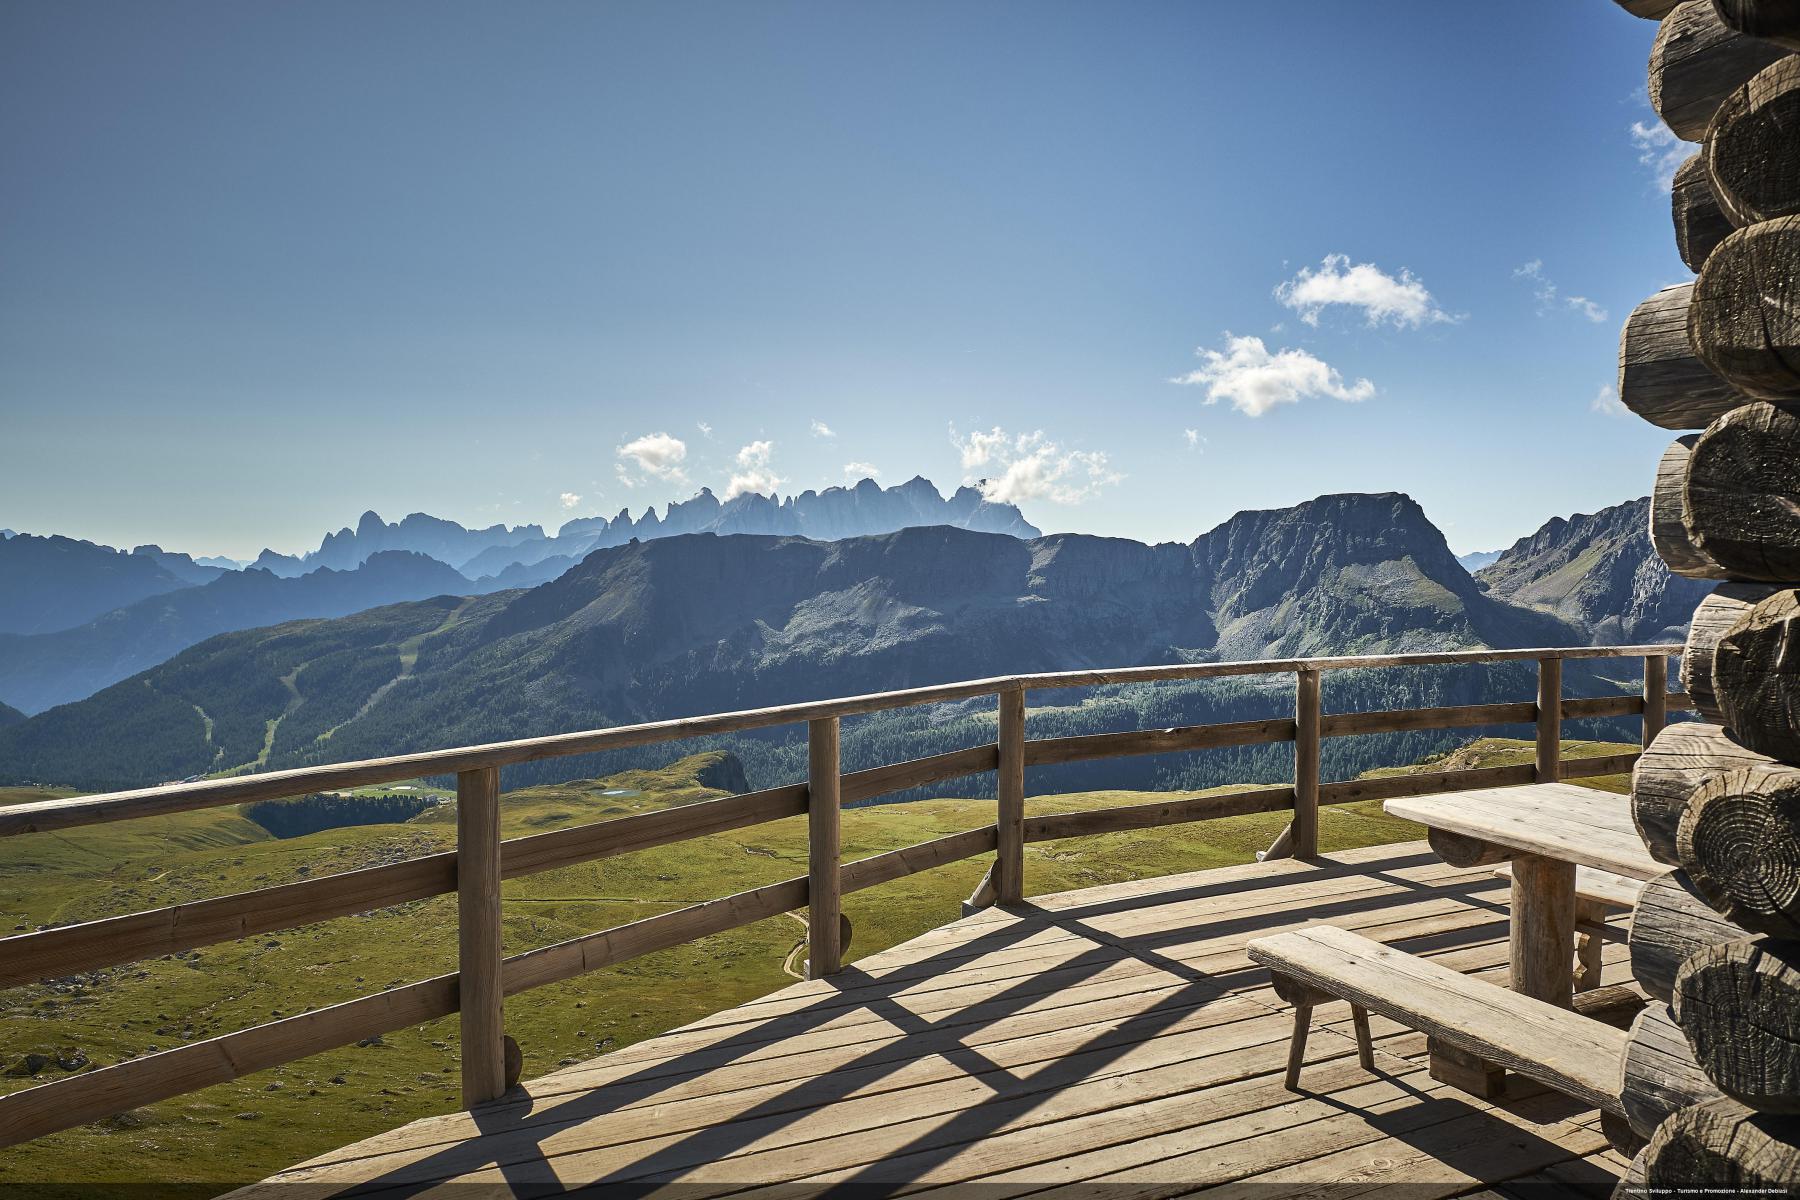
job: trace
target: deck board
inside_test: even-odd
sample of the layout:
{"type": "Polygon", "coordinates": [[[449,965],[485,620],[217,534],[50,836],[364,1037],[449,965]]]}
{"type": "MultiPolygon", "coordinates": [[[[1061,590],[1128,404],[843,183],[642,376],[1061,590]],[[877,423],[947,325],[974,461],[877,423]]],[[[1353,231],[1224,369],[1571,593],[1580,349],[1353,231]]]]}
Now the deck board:
{"type": "MultiPolygon", "coordinates": [[[[1323,920],[1504,984],[1508,888],[1486,868],[1457,871],[1411,843],[1331,855],[1324,864],[1261,863],[1039,897],[1018,912],[985,911],[858,962],[833,980],[804,982],[634,1046],[531,1081],[521,1093],[477,1110],[424,1120],[305,1162],[239,1195],[344,1194],[403,1196],[468,1195],[467,1184],[524,1192],[602,1185],[685,1200],[717,1195],[799,1198],[839,1185],[877,1185],[882,1193],[931,1195],[979,1181],[983,1196],[1106,1194],[1110,1196],[1351,1194],[1401,1181],[1423,1185],[1419,1195],[1448,1197],[1557,1183],[1576,1195],[1618,1172],[1592,1109],[1518,1079],[1510,1097],[1491,1105],[1429,1079],[1422,1036],[1377,1018],[1377,1074],[1356,1065],[1345,1004],[1319,1005],[1302,1095],[1281,1087],[1291,1015],[1242,948],[1251,938],[1323,920]]],[[[1608,983],[1629,978],[1625,947],[1608,943],[1602,975],[1608,983]]]]}

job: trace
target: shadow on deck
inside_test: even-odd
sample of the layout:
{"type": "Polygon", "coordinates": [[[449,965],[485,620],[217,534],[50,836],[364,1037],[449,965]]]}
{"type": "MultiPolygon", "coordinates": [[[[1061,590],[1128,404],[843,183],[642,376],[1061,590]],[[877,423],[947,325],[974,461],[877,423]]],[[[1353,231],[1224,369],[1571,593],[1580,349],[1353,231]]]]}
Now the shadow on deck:
{"type": "MultiPolygon", "coordinates": [[[[1243,950],[1249,938],[1307,923],[1326,921],[1505,984],[1508,888],[1487,869],[1455,870],[1412,843],[1345,852],[1318,864],[1261,863],[1039,897],[1012,911],[984,911],[859,962],[831,980],[802,983],[621,1051],[541,1078],[477,1111],[428,1119],[304,1163],[255,1188],[286,1196],[350,1191],[394,1197],[486,1191],[527,1195],[581,1188],[604,1194],[807,1196],[835,1188],[862,1195],[911,1194],[949,1188],[989,1195],[1170,1197],[1194,1192],[1343,1197],[1401,1186],[1409,1200],[1480,1193],[1605,1195],[1627,1163],[1607,1146],[1596,1112],[1515,1077],[1505,1100],[1490,1105],[1429,1078],[1423,1037],[1376,1018],[1377,1075],[1357,1066],[1346,1004],[1319,1007],[1301,1095],[1281,1086],[1291,1015],[1243,950]]],[[[1623,945],[1608,943],[1606,983],[1628,978],[1623,945]]]]}

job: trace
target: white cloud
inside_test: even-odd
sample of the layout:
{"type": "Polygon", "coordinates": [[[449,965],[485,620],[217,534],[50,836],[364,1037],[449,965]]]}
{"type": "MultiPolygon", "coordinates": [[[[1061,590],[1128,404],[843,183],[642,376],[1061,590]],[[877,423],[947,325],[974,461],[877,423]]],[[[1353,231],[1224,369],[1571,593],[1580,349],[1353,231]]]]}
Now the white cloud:
{"type": "Polygon", "coordinates": [[[990,467],[983,479],[969,479],[990,502],[1015,504],[1043,498],[1062,504],[1078,504],[1097,495],[1103,488],[1120,482],[1124,476],[1110,468],[1108,456],[1102,452],[1064,449],[1039,430],[1011,437],[998,427],[986,432],[974,431],[962,439],[952,426],[950,433],[952,443],[958,447],[965,472],[990,467]]]}
{"type": "Polygon", "coordinates": [[[784,481],[769,468],[774,447],[771,440],[756,440],[742,447],[737,452],[735,458],[738,469],[730,478],[724,496],[725,501],[746,493],[772,493],[784,481]]]}
{"type": "Polygon", "coordinates": [[[1278,406],[1318,396],[1359,403],[1376,395],[1375,384],[1363,377],[1347,386],[1339,372],[1304,349],[1286,348],[1271,354],[1260,337],[1235,337],[1227,332],[1225,351],[1201,348],[1196,352],[1205,365],[1186,375],[1173,378],[1172,383],[1205,387],[1207,405],[1227,399],[1235,409],[1255,418],[1278,406]]]}
{"type": "Polygon", "coordinates": [[[709,423],[705,421],[698,421],[696,424],[697,429],[704,437],[711,438],[713,434],[713,426],[709,423]]]}
{"type": "Polygon", "coordinates": [[[810,428],[812,436],[827,439],[832,439],[838,435],[825,423],[816,419],[811,421],[810,428]]]}
{"type": "Polygon", "coordinates": [[[1590,403],[1590,410],[1611,417],[1628,417],[1632,414],[1619,398],[1615,385],[1609,383],[1601,385],[1590,403]]]}
{"type": "Polygon", "coordinates": [[[869,479],[879,479],[881,475],[880,469],[870,463],[854,461],[844,464],[843,473],[847,478],[854,480],[869,479]]]}
{"type": "Polygon", "coordinates": [[[1609,313],[1607,309],[1586,297],[1572,295],[1566,298],[1566,305],[1590,321],[1596,323],[1601,323],[1607,321],[1609,313]]]}
{"type": "Polygon", "coordinates": [[[1196,429],[1186,428],[1183,432],[1187,447],[1191,450],[1198,450],[1206,443],[1206,439],[1196,429]]]}
{"type": "Polygon", "coordinates": [[[561,507],[565,510],[573,509],[582,499],[581,495],[571,492],[564,492],[560,494],[560,501],[561,507]]]}
{"type": "Polygon", "coordinates": [[[678,483],[687,481],[681,465],[687,457],[687,445],[682,441],[664,432],[641,436],[616,448],[617,461],[614,466],[620,479],[630,488],[645,480],[631,477],[627,464],[632,464],[646,476],[678,483]]]}
{"type": "Polygon", "coordinates": [[[1594,323],[1603,323],[1609,318],[1608,310],[1596,302],[1584,296],[1575,295],[1561,296],[1559,286],[1545,274],[1542,259],[1534,259],[1513,270],[1513,277],[1530,285],[1538,305],[1538,313],[1544,314],[1554,310],[1571,311],[1594,323]]]}
{"type": "Polygon", "coordinates": [[[1628,132],[1641,164],[1650,169],[1660,189],[1665,192],[1671,191],[1674,173],[1692,152],[1692,147],[1681,141],[1659,118],[1648,121],[1634,121],[1628,132]]]}
{"type": "Polygon", "coordinates": [[[1352,264],[1346,254],[1327,255],[1318,269],[1303,268],[1291,279],[1277,286],[1275,296],[1285,306],[1297,312],[1305,323],[1317,327],[1322,310],[1334,304],[1361,310],[1369,327],[1390,323],[1397,328],[1418,328],[1429,323],[1450,323],[1463,319],[1440,309],[1423,283],[1404,268],[1394,277],[1371,263],[1352,264]]]}

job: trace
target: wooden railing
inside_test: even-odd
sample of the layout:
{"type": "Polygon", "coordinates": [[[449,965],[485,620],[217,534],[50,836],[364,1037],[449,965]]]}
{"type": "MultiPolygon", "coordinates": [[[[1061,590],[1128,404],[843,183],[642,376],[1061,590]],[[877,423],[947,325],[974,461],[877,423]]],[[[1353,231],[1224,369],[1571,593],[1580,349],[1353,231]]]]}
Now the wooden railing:
{"type": "Polygon", "coordinates": [[[0,1097],[1,1147],[426,1021],[460,1013],[463,1101],[470,1106],[498,1097],[510,1084],[504,997],[806,907],[811,976],[829,976],[842,966],[841,896],[941,865],[993,853],[987,898],[1008,905],[1025,897],[1023,846],[1031,842],[1288,809],[1293,817],[1265,857],[1316,856],[1319,805],[1626,771],[1636,754],[1562,761],[1562,720],[1641,715],[1645,745],[1687,697],[1667,694],[1667,658],[1681,647],[1651,646],[1454,652],[1192,664],[1012,676],[346,763],[24,804],[0,809],[0,837],[27,834],[441,774],[457,777],[456,849],[414,859],[0,939],[0,987],[18,986],[456,892],[459,924],[458,971],[31,1087],[0,1097]],[[806,874],[510,956],[501,949],[501,881],[804,814],[808,820],[809,860],[806,874]],[[807,782],[502,841],[500,834],[500,770],[506,765],[797,723],[807,724],[807,782]],[[1026,766],[1292,741],[1295,773],[1293,784],[1120,807],[1027,817],[1024,803],[1026,766]],[[1295,716],[1288,718],[1031,740],[1026,737],[1026,691],[1272,674],[1295,675],[1295,716]],[[1320,740],[1332,736],[1515,724],[1536,724],[1536,763],[1326,783],[1320,781],[1320,740]],[[1321,711],[1321,675],[1334,670],[1518,661],[1538,663],[1538,701],[1326,715],[1321,711]],[[997,772],[996,823],[845,864],[839,853],[839,811],[844,804],[988,771],[997,772]],[[844,774],[839,762],[839,722],[845,716],[987,696],[999,702],[994,743],[844,774]],[[1644,695],[1564,700],[1561,679],[1564,659],[1644,658],[1644,695]]]}

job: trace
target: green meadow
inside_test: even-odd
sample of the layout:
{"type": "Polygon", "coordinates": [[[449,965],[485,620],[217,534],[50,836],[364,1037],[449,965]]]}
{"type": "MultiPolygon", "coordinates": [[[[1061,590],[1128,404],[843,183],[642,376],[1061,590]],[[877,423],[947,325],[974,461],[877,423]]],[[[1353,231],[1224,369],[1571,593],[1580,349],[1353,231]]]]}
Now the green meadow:
{"type": "MultiPolygon", "coordinates": [[[[442,897],[0,993],[0,1092],[25,1087],[455,969],[455,897],[442,897]],[[30,1055],[48,1060],[32,1078],[30,1055]]],[[[458,1105],[458,1045],[453,1017],[310,1058],[0,1153],[0,1184],[34,1184],[50,1193],[98,1183],[160,1181],[182,1195],[210,1195],[340,1145],[458,1105]]],[[[279,841],[232,808],[0,840],[0,933],[19,932],[264,887],[451,848],[454,810],[446,804],[404,823],[341,828],[279,841]]],[[[506,1026],[524,1050],[526,1079],[624,1046],[789,984],[804,928],[797,915],[785,915],[512,998],[506,1026]]],[[[503,895],[508,954],[805,873],[806,822],[793,819],[506,882],[503,895]]],[[[1245,862],[1274,838],[1286,818],[1270,813],[1031,845],[1025,853],[1028,892],[1043,893],[1245,862]]],[[[504,833],[515,836],[695,802],[721,795],[695,782],[711,755],[695,755],[660,769],[505,793],[504,833]]],[[[986,858],[958,863],[851,895],[844,902],[854,930],[849,959],[880,951],[954,918],[988,866],[986,858]]],[[[841,826],[846,861],[914,844],[992,821],[992,800],[940,799],[848,810],[841,826]]],[[[1422,832],[1370,802],[1328,808],[1321,813],[1321,844],[1327,851],[1413,839],[1422,832]]],[[[1530,743],[1485,738],[1419,767],[1530,762],[1530,743]]],[[[1102,791],[1028,799],[1028,813],[1048,813],[1153,801],[1156,793],[1102,791]]],[[[1569,743],[1569,756],[1606,754],[1629,748],[1607,743],[1569,743]]],[[[8,788],[0,805],[65,793],[8,788]]],[[[1623,776],[1585,782],[1624,791],[1623,776]]]]}

